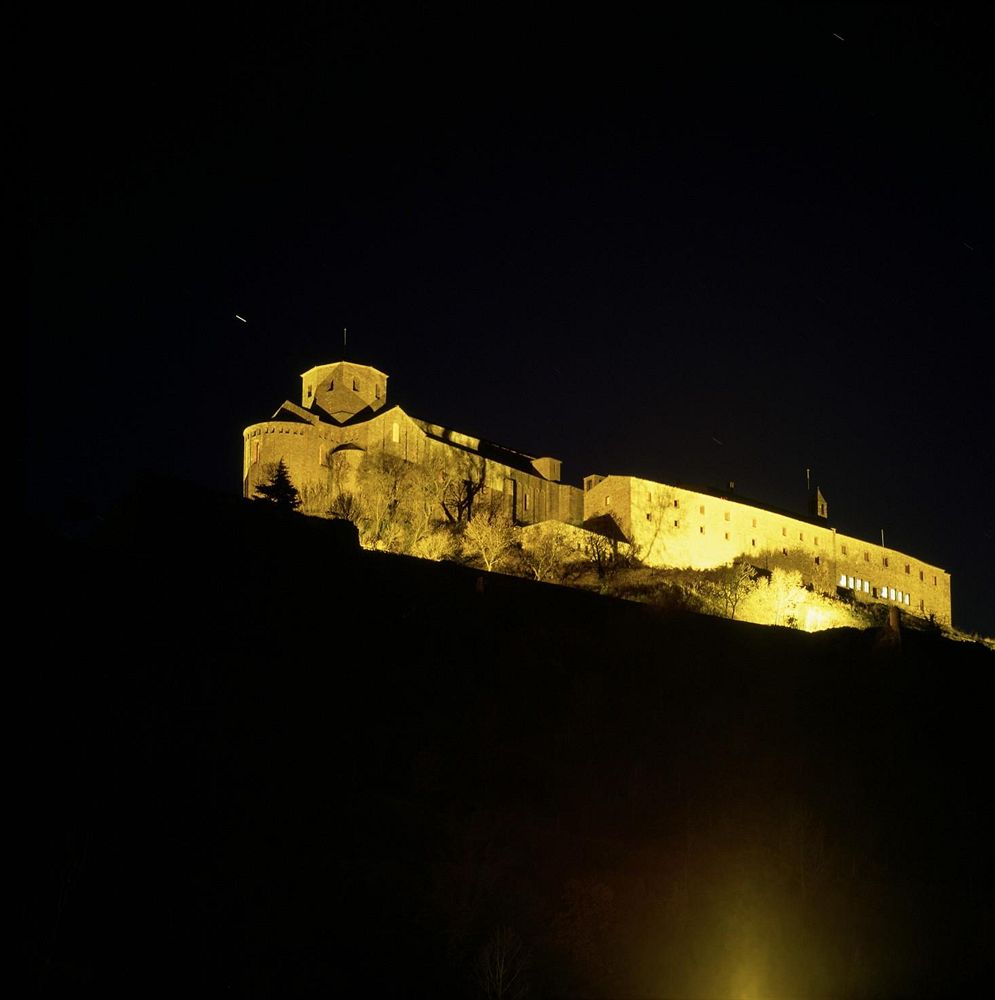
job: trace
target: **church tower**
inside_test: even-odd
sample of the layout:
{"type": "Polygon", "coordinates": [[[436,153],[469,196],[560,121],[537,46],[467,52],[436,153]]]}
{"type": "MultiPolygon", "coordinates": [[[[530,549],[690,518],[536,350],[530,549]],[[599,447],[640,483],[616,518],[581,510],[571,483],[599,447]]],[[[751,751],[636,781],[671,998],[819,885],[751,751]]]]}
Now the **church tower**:
{"type": "Polygon", "coordinates": [[[388,376],[373,367],[343,361],[313,367],[302,374],[302,389],[301,406],[312,411],[318,410],[335,422],[342,424],[364,411],[371,415],[381,409],[386,403],[386,388],[388,376]]]}

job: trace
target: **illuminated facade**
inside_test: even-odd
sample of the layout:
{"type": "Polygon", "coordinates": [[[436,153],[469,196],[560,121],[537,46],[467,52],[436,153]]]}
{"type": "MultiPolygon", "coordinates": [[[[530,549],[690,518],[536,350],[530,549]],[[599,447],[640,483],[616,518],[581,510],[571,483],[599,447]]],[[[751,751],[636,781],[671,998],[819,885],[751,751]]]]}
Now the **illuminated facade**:
{"type": "Polygon", "coordinates": [[[271,419],[244,429],[243,494],[249,497],[281,458],[301,492],[328,490],[336,464],[354,471],[365,452],[382,451],[416,464],[435,456],[474,463],[489,489],[501,492],[518,524],[531,524],[553,520],[602,532],[607,526],[633,544],[646,565],[708,569],[744,556],[764,568],[783,567],[800,570],[805,583],[826,594],[841,590],[858,601],[885,602],[948,624],[951,620],[950,574],[920,559],[840,533],[828,525],[826,500],[818,490],[812,492],[810,517],[769,509],[740,499],[624,476],[587,476],[582,489],[560,482],[560,460],[526,455],[410,416],[400,406],[387,406],[387,375],[372,367],[342,361],[315,367],[302,374],[301,404],[285,401],[271,419]]]}

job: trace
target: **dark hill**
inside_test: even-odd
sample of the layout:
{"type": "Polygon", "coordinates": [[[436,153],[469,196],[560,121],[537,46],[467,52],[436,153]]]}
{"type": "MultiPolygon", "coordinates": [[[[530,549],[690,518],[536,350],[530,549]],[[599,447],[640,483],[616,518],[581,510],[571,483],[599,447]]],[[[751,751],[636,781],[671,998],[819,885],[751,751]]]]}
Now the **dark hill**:
{"type": "Polygon", "coordinates": [[[482,947],[509,926],[529,953],[532,996],[674,997],[951,995],[990,980],[993,922],[988,766],[993,656],[984,648],[905,629],[898,645],[852,629],[813,635],[655,610],[575,591],[358,549],[350,527],[158,484],[137,495],[85,541],[34,529],[36,558],[24,584],[57,612],[33,631],[37,752],[27,771],[37,792],[33,899],[28,911],[34,981],[41,989],[155,992],[311,993],[386,996],[471,996],[482,947]]]}

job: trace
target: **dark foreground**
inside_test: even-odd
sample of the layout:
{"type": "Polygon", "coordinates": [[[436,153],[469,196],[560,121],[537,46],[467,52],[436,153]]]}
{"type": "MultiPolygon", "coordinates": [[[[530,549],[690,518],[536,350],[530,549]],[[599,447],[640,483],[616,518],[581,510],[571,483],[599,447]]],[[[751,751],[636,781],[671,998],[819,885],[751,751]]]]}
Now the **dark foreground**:
{"type": "Polygon", "coordinates": [[[178,992],[458,997],[480,995],[487,958],[503,955],[535,997],[948,996],[990,985],[995,915],[991,859],[989,737],[995,657],[983,648],[904,629],[898,646],[849,629],[815,635],[658,611],[577,592],[358,550],[339,526],[179,492],[160,504],[140,499],[87,541],[67,542],[39,530],[25,592],[31,594],[29,787],[29,971],[35,988],[48,992],[178,992]]]}

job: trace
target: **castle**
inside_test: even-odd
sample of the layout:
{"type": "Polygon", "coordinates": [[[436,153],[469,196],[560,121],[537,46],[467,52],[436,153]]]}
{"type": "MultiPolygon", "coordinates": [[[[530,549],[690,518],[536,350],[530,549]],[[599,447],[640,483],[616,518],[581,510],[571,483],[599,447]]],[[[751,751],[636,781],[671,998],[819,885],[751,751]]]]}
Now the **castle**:
{"type": "Polygon", "coordinates": [[[248,426],[243,433],[243,495],[250,498],[282,458],[299,489],[328,489],[336,460],[354,471],[364,453],[380,451],[416,464],[434,459],[474,461],[488,490],[502,494],[507,509],[520,526],[553,521],[616,537],[634,545],[646,565],[706,569],[728,564],[740,556],[768,569],[780,565],[801,570],[804,582],[825,593],[841,592],[856,601],[891,604],[951,624],[951,579],[946,571],[902,552],[840,533],[828,524],[828,505],[820,490],[811,491],[808,517],[778,510],[726,493],[659,483],[623,475],[587,475],[581,488],[561,482],[561,461],[548,456],[534,457],[410,416],[398,405],[387,407],[387,374],[369,366],[340,361],[311,368],[302,375],[301,403],[284,402],[270,420],[248,426]]]}

